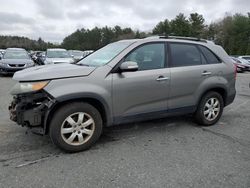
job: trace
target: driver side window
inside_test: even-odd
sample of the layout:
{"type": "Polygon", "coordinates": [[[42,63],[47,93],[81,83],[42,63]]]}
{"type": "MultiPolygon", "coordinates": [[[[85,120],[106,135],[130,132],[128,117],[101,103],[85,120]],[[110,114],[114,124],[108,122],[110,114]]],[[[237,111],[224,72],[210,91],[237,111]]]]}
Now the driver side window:
{"type": "Polygon", "coordinates": [[[125,59],[125,61],[132,61],[137,63],[138,65],[138,70],[145,70],[160,69],[165,67],[165,45],[162,43],[154,43],[152,44],[147,44],[140,47],[131,52],[125,59]]]}

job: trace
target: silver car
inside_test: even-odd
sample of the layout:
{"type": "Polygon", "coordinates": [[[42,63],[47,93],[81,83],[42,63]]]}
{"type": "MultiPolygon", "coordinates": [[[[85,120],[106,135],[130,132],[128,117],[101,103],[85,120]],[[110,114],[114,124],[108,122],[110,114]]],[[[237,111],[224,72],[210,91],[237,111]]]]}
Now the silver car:
{"type": "Polygon", "coordinates": [[[83,52],[83,57],[86,57],[95,51],[93,50],[86,50],[84,51],[83,52]]]}
{"type": "Polygon", "coordinates": [[[73,58],[72,58],[67,50],[58,48],[53,48],[55,49],[47,49],[45,56],[44,64],[46,65],[51,64],[55,64],[68,63],[72,63],[74,62],[73,58]]]}
{"type": "Polygon", "coordinates": [[[237,63],[237,67],[238,66],[242,65],[240,66],[244,67],[243,71],[250,71],[250,62],[245,59],[241,58],[230,57],[237,63]]]}
{"type": "Polygon", "coordinates": [[[74,60],[76,62],[82,59],[84,57],[83,53],[85,52],[78,50],[68,50],[69,53],[74,60]]]}
{"type": "Polygon", "coordinates": [[[3,55],[6,50],[4,49],[0,49],[0,55],[3,55]]]}
{"type": "Polygon", "coordinates": [[[250,55],[246,55],[242,56],[237,57],[243,59],[244,59],[248,61],[249,63],[250,61],[250,55]]]}
{"type": "Polygon", "coordinates": [[[32,67],[35,65],[33,61],[30,57],[25,49],[19,48],[7,48],[0,60],[0,74],[6,75],[7,74],[12,74],[16,72],[17,71],[22,70],[26,68],[32,67]]]}
{"type": "Polygon", "coordinates": [[[215,124],[220,118],[225,107],[233,102],[236,92],[235,88],[236,70],[230,58],[221,46],[216,45],[209,41],[194,38],[172,37],[155,37],[143,39],[119,41],[108,45],[86,57],[76,64],[63,64],[32,68],[16,73],[13,78],[18,81],[10,93],[15,96],[9,108],[10,112],[10,118],[18,124],[29,127],[34,131],[41,134],[49,134],[54,144],[68,152],[84,151],[94,144],[100,136],[104,127],[131,122],[160,118],[172,115],[192,114],[197,124],[207,126],[215,124]]]}

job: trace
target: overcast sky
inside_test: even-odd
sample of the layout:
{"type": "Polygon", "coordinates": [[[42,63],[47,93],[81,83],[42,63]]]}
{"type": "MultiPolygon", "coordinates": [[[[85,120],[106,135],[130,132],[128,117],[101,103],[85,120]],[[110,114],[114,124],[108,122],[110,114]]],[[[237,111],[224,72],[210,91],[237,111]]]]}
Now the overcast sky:
{"type": "Polygon", "coordinates": [[[250,10],[250,0],[0,0],[0,35],[13,35],[26,36],[35,39],[41,36],[44,40],[54,42],[61,42],[65,36],[69,35],[78,28],[92,28],[96,26],[112,26],[119,25],[123,27],[130,27],[144,31],[149,31],[160,21],[166,18],[171,19],[181,12],[187,15],[192,12],[197,12],[203,15],[207,22],[207,23],[222,18],[226,12],[233,14],[237,12],[245,14],[250,10]]]}

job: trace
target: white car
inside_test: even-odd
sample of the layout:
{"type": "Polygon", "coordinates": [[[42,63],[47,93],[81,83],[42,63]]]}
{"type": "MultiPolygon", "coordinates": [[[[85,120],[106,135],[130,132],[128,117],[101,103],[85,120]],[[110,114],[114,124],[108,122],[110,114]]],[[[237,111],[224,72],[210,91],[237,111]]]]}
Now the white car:
{"type": "Polygon", "coordinates": [[[83,58],[84,58],[94,52],[94,50],[85,50],[87,51],[83,51],[83,58]]]}
{"type": "Polygon", "coordinates": [[[58,48],[54,49],[56,48],[52,49],[47,49],[45,57],[44,65],[45,63],[45,65],[49,64],[53,64],[68,63],[73,63],[74,61],[74,60],[70,55],[67,50],[58,48]]]}
{"type": "Polygon", "coordinates": [[[77,61],[81,60],[84,56],[84,52],[79,50],[68,50],[69,53],[74,60],[77,61]]]}
{"type": "Polygon", "coordinates": [[[6,50],[2,49],[0,49],[0,60],[2,58],[4,53],[6,50]]]}
{"type": "Polygon", "coordinates": [[[246,55],[242,56],[237,57],[243,59],[244,59],[248,61],[249,63],[250,61],[250,55],[246,55]]]}

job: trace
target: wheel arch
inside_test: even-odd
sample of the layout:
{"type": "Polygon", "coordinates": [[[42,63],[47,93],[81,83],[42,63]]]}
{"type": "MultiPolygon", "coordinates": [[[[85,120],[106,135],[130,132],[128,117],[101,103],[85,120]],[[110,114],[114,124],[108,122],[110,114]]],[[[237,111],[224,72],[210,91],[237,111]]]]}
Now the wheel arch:
{"type": "Polygon", "coordinates": [[[224,105],[225,106],[227,101],[227,97],[228,93],[227,94],[227,89],[221,86],[216,86],[218,87],[213,87],[209,88],[202,92],[200,96],[199,95],[199,99],[197,105],[197,107],[200,102],[203,96],[207,94],[209,92],[213,91],[218,93],[222,96],[224,105]]]}
{"type": "Polygon", "coordinates": [[[51,120],[54,114],[58,109],[67,104],[74,102],[85,102],[92,105],[93,106],[99,111],[101,115],[103,120],[104,126],[108,126],[112,124],[111,111],[106,101],[101,97],[97,95],[93,94],[72,94],[74,95],[70,95],[57,98],[55,103],[51,108],[46,114],[44,120],[44,134],[48,134],[50,123],[51,120]]]}

